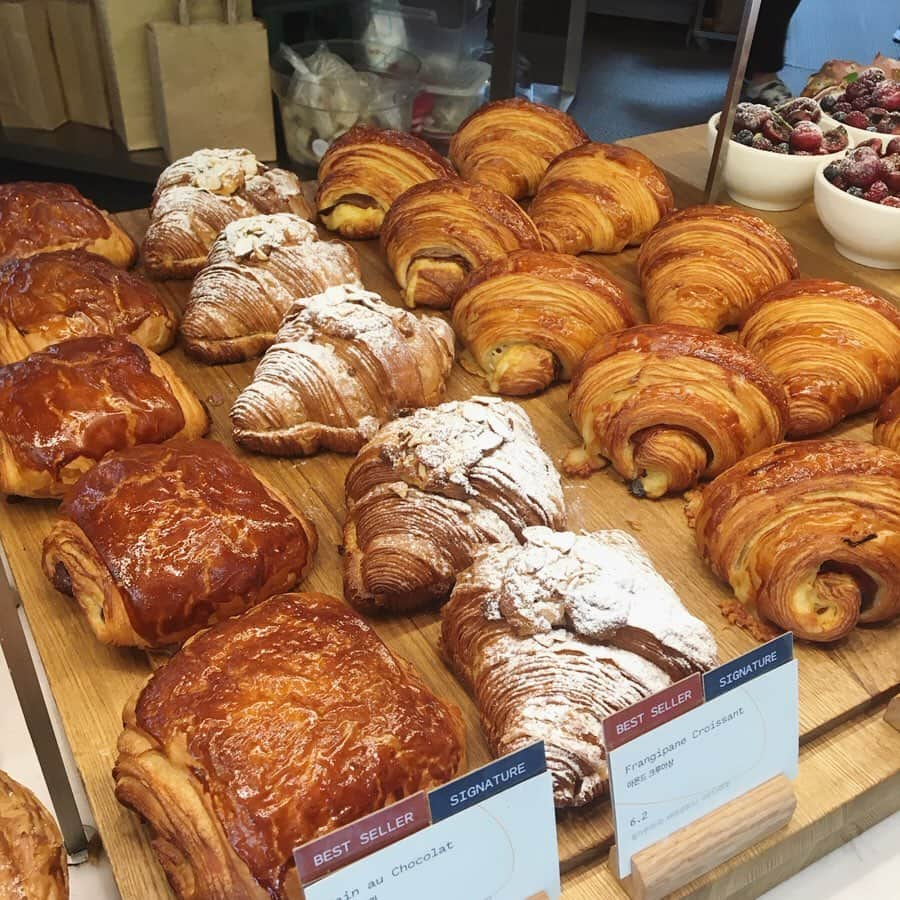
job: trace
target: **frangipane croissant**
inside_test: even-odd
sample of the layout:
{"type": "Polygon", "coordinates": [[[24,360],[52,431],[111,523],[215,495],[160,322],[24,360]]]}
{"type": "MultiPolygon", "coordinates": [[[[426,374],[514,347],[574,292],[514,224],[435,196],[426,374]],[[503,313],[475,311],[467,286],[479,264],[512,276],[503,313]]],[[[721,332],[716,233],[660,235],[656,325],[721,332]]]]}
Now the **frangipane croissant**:
{"type": "Polygon", "coordinates": [[[517,200],[534,195],[541,179],[552,161],[563,152],[588,141],[588,137],[570,116],[556,108],[518,98],[493,101],[482,106],[460,124],[451,140],[449,153],[451,160],[465,179],[487,185],[517,200]]]}
{"type": "Polygon", "coordinates": [[[314,219],[314,212],[304,197],[299,179],[292,172],[264,166],[248,149],[202,149],[171,164],[159,176],[150,206],[150,221],[141,249],[143,263],[148,272],[159,278],[190,278],[206,263],[208,250],[223,228],[230,222],[253,215],[292,212],[306,219],[314,219]]]}
{"type": "Polygon", "coordinates": [[[117,800],[138,813],[150,826],[152,844],[176,894],[182,900],[290,900],[302,896],[292,854],[294,848],[418,791],[433,788],[455,777],[465,762],[464,726],[459,709],[433,695],[409,663],[391,653],[362,618],[337,599],[318,594],[281,594],[196,636],[152,675],[138,697],[126,708],[114,774],[117,800]]]}
{"type": "Polygon", "coordinates": [[[326,227],[349,239],[364,239],[378,237],[387,210],[398,196],[414,185],[439,178],[454,177],[456,173],[452,166],[423,140],[401,131],[381,129],[367,125],[356,125],[330,145],[319,164],[316,206],[321,220],[326,227]]]}
{"type": "Polygon", "coordinates": [[[897,388],[884,402],[880,407],[877,414],[874,427],[874,442],[900,452],[900,388],[897,388]]]}
{"type": "Polygon", "coordinates": [[[473,368],[486,376],[491,391],[508,395],[525,395],[545,389],[556,380],[568,381],[576,364],[601,335],[635,324],[627,297],[618,283],[601,269],[567,255],[543,251],[520,250],[493,261],[472,273],[463,285],[453,305],[452,319],[455,331],[467,349],[467,360],[473,368]]]}
{"type": "Polygon", "coordinates": [[[798,265],[791,246],[772,225],[758,217],[732,206],[720,205],[697,205],[680,210],[666,217],[645,240],[638,257],[638,273],[651,321],[657,323],[691,325],[717,331],[742,322],[753,302],[767,291],[799,275],[798,265]]]}
{"type": "Polygon", "coordinates": [[[98,208],[75,188],[68,184],[21,181],[0,184],[0,263],[9,259],[26,257],[39,253],[58,250],[81,249],[104,257],[117,266],[127,268],[136,260],[137,246],[108,213],[98,208]]]}
{"type": "Polygon", "coordinates": [[[517,249],[541,249],[541,241],[534,224],[525,212],[510,198],[491,188],[457,179],[441,179],[420,184],[404,192],[394,203],[385,218],[381,234],[381,246],[407,305],[447,308],[467,275],[482,265],[517,249]]]}
{"type": "Polygon", "coordinates": [[[707,626],[687,613],[669,584],[659,575],[634,539],[620,530],[577,534],[534,527],[523,530],[524,545],[493,544],[476,552],[472,566],[459,575],[450,600],[441,610],[441,650],[475,700],[491,752],[500,757],[542,739],[554,785],[554,798],[558,807],[584,805],[605,792],[608,775],[602,732],[602,719],[696,671],[704,671],[716,663],[716,646],[707,626]]]}
{"type": "Polygon", "coordinates": [[[80,250],[65,250],[48,252],[11,260],[0,266],[0,363],[5,364],[24,358],[30,353],[70,338],[99,334],[123,335],[158,353],[168,349],[174,341],[176,322],[151,285],[139,277],[115,266],[102,257],[80,250]]]}
{"type": "Polygon", "coordinates": [[[343,284],[362,286],[357,252],[344,243],[320,241],[315,226],[298,216],[288,213],[247,217],[228,224],[214,242],[206,264],[194,280],[180,331],[187,352],[207,363],[228,363],[242,361],[261,354],[271,345],[286,313],[296,299],[316,295],[332,286],[343,284]]]}
{"type": "Polygon", "coordinates": [[[900,383],[900,311],[891,303],[860,287],[822,279],[793,280],[769,292],[752,308],[739,336],[740,342],[772,371],[785,387],[790,408],[789,438],[804,437],[827,430],[848,416],[876,406],[900,383]]]}
{"type": "Polygon", "coordinates": [[[553,161],[543,177],[529,211],[541,236],[545,248],[574,255],[585,252],[618,253],[627,246],[640,244],[660,219],[674,208],[674,199],[663,172],[640,152],[623,146],[600,143],[586,143],[562,154],[553,161]]]}
{"type": "Polygon", "coordinates": [[[362,449],[348,473],[345,488],[348,509],[343,538],[345,596],[357,608],[370,612],[380,609],[406,611],[441,602],[449,596],[457,573],[471,564],[474,552],[486,543],[518,541],[523,529],[534,524],[564,528],[565,512],[559,476],[540,446],[527,414],[515,404],[495,398],[477,397],[420,410],[386,425],[362,449]]]}
{"type": "Polygon", "coordinates": [[[250,450],[277,455],[307,455],[324,448],[353,453],[385,423],[404,411],[440,402],[453,361],[454,343],[452,328],[438,316],[417,318],[408,311],[388,305],[376,294],[344,286],[329,289],[319,296],[298,300],[285,318],[274,343],[262,359],[251,382],[238,397],[231,412],[235,441],[250,450]]]}
{"type": "Polygon", "coordinates": [[[812,641],[835,641],[858,624],[886,621],[900,615],[900,454],[889,449],[855,441],[812,440],[777,445],[739,462],[692,498],[688,510],[700,552],[718,576],[729,582],[738,600],[722,607],[727,617],[766,637],[765,621],[812,641]]]}
{"type": "Polygon", "coordinates": [[[583,446],[567,454],[564,468],[571,474],[587,475],[610,462],[638,496],[657,498],[668,492],[680,492],[727,469],[743,457],[783,439],[789,416],[784,390],[768,370],[733,341],[706,330],[681,326],[643,325],[602,337],[583,359],[572,380],[569,401],[571,419],[582,436],[583,446]]]}

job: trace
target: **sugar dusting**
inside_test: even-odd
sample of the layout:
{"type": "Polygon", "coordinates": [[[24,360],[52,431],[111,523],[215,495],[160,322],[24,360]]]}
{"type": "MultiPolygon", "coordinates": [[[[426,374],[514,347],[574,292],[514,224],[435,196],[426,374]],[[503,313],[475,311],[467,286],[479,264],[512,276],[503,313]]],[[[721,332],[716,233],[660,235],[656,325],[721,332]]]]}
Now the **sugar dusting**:
{"type": "Polygon", "coordinates": [[[277,213],[269,215],[256,215],[234,221],[226,225],[222,238],[232,256],[238,259],[253,259],[259,261],[268,259],[272,251],[287,244],[314,242],[318,240],[315,226],[298,216],[288,213],[277,213]]]}

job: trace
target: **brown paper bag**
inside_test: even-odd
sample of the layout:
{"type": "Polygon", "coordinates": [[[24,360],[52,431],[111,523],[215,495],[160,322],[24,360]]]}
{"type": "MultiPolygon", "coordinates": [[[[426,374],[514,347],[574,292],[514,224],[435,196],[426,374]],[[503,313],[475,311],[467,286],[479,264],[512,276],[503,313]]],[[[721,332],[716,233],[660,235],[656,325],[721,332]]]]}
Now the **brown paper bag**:
{"type": "Polygon", "coordinates": [[[266,32],[263,24],[255,20],[238,22],[235,0],[225,0],[224,22],[196,22],[191,20],[189,0],[178,0],[178,23],[156,22],[148,26],[148,51],[158,132],[169,160],[176,159],[203,147],[245,147],[264,160],[273,160],[276,154],[266,32]]]}
{"type": "Polygon", "coordinates": [[[48,0],[48,10],[53,44],[62,82],[63,91],[70,120],[103,128],[110,128],[110,113],[94,13],[90,0],[48,0]]]}
{"type": "Polygon", "coordinates": [[[43,0],[0,0],[0,121],[4,126],[53,130],[67,120],[66,109],[51,39],[47,10],[43,0]]]}

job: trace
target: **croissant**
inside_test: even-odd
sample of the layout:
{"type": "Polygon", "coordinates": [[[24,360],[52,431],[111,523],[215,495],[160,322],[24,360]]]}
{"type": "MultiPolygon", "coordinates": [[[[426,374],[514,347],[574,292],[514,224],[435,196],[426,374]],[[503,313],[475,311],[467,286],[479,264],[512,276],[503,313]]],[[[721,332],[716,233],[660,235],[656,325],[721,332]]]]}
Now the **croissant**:
{"type": "Polygon", "coordinates": [[[403,193],[393,204],[384,220],[381,233],[381,246],[407,305],[447,308],[467,275],[476,268],[515,249],[541,249],[541,241],[533,222],[513,200],[491,188],[457,179],[440,179],[417,185],[403,193]]]}
{"type": "Polygon", "coordinates": [[[584,356],[572,379],[569,400],[570,415],[583,440],[583,446],[570,452],[563,463],[567,473],[585,476],[611,462],[636,496],[656,498],[688,489],[702,479],[711,479],[748,455],[783,439],[788,421],[787,397],[776,378],[745,350],[731,340],[706,330],[681,326],[642,325],[605,336],[584,356]]]}
{"type": "Polygon", "coordinates": [[[656,571],[635,540],[620,530],[577,534],[534,527],[523,530],[524,545],[496,544],[477,550],[472,566],[459,575],[449,602],[441,609],[441,651],[475,700],[490,749],[497,757],[543,740],[557,807],[584,805],[604,793],[608,778],[602,719],[696,671],[705,671],[716,663],[716,646],[708,627],[685,611],[673,589],[656,571]]]}
{"type": "Polygon", "coordinates": [[[247,217],[228,224],[212,245],[207,264],[194,280],[181,327],[181,333],[186,352],[209,364],[240,362],[261,354],[272,345],[281,322],[294,300],[319,294],[331,286],[345,284],[362,287],[358,256],[355,250],[343,243],[320,241],[315,226],[298,216],[287,213],[247,217]]]}
{"type": "Polygon", "coordinates": [[[635,321],[623,288],[601,269],[567,255],[543,251],[520,250],[486,264],[468,277],[452,307],[453,328],[468,351],[462,362],[486,377],[491,392],[522,396],[543,390],[557,380],[569,381],[573,368],[601,335],[633,325],[635,321]]]}
{"type": "Polygon", "coordinates": [[[556,108],[518,98],[493,101],[480,107],[460,124],[450,142],[450,158],[464,179],[487,185],[517,200],[534,195],[541,179],[552,161],[563,152],[589,141],[588,136],[571,117],[556,108]]]}
{"type": "Polygon", "coordinates": [[[889,396],[879,408],[874,427],[874,442],[900,452],[900,387],[889,396]]]}
{"type": "Polygon", "coordinates": [[[453,361],[454,343],[452,328],[437,316],[418,319],[410,312],[385,304],[377,294],[343,286],[328,289],[322,295],[297,301],[285,319],[272,346],[260,362],[251,384],[240,393],[231,412],[235,440],[248,449],[275,455],[311,455],[323,447],[345,453],[355,452],[385,423],[403,411],[436,404],[442,398],[453,361]]]}
{"type": "Polygon", "coordinates": [[[527,414],[517,405],[495,398],[479,397],[424,409],[385,425],[361,450],[347,475],[345,488],[348,511],[343,534],[344,588],[346,598],[361,611],[406,611],[441,602],[449,596],[457,573],[471,564],[474,552],[484,543],[515,542],[529,525],[565,526],[565,512],[559,476],[539,444],[527,414]]]}
{"type": "Polygon", "coordinates": [[[115,266],[102,257],[79,250],[47,252],[10,260],[0,266],[0,365],[13,362],[55,343],[75,337],[99,334],[126,336],[154,352],[161,352],[169,348],[174,341],[176,322],[151,285],[139,277],[115,266]]]}
{"type": "Polygon", "coordinates": [[[98,208],[70,184],[21,181],[0,184],[0,262],[55,250],[82,249],[104,257],[117,266],[127,269],[136,260],[137,247],[132,240],[108,213],[98,208]]]}
{"type": "Polygon", "coordinates": [[[453,167],[424,141],[401,131],[381,129],[367,125],[356,125],[333,143],[321,159],[318,171],[318,189],[315,202],[321,221],[329,230],[336,231],[348,239],[370,239],[379,235],[386,212],[398,196],[414,185],[435,179],[456,176],[453,167]]]}
{"type": "Polygon", "coordinates": [[[718,331],[728,326],[740,324],[753,302],[767,291],[797,276],[799,272],[797,261],[790,245],[772,225],[760,218],[732,206],[718,205],[698,205],[679,210],[662,220],[644,242],[638,256],[638,274],[651,322],[690,325],[718,331]]]}
{"type": "Polygon", "coordinates": [[[744,459],[694,496],[687,507],[699,550],[716,574],[730,584],[738,600],[722,607],[727,617],[764,636],[767,621],[810,641],[837,641],[857,624],[887,621],[900,613],[900,454],[889,449],[855,441],[812,440],[778,445],[744,459]]]}
{"type": "Polygon", "coordinates": [[[311,220],[315,214],[303,195],[299,179],[291,172],[266,167],[247,149],[202,149],[171,164],[160,175],[151,200],[150,220],[141,249],[144,268],[158,278],[190,278],[206,263],[208,250],[219,233],[230,222],[253,215],[289,212],[311,220]]]}
{"type": "Polygon", "coordinates": [[[804,437],[827,430],[848,416],[877,406],[900,382],[900,311],[892,304],[860,287],[822,279],[805,279],[787,282],[764,295],[752,308],[739,336],[740,342],[769,368],[786,388],[790,409],[789,438],[804,437]]]}
{"type": "Polygon", "coordinates": [[[546,248],[573,255],[585,252],[618,253],[627,246],[640,244],[660,219],[674,208],[674,198],[663,172],[638,151],[622,146],[600,143],[586,143],[565,152],[553,161],[542,178],[529,211],[546,248]]]}

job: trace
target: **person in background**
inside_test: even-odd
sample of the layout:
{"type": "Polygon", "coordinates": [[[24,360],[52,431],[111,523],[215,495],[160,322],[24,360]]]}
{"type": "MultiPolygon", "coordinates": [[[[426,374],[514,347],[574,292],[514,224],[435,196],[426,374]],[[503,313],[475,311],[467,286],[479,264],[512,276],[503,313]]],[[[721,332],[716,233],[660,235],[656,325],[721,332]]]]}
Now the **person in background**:
{"type": "Polygon", "coordinates": [[[791,97],[792,93],[777,73],[785,66],[784,52],[789,24],[801,0],[762,0],[748,63],[747,72],[742,93],[742,100],[774,106],[791,97]]]}

